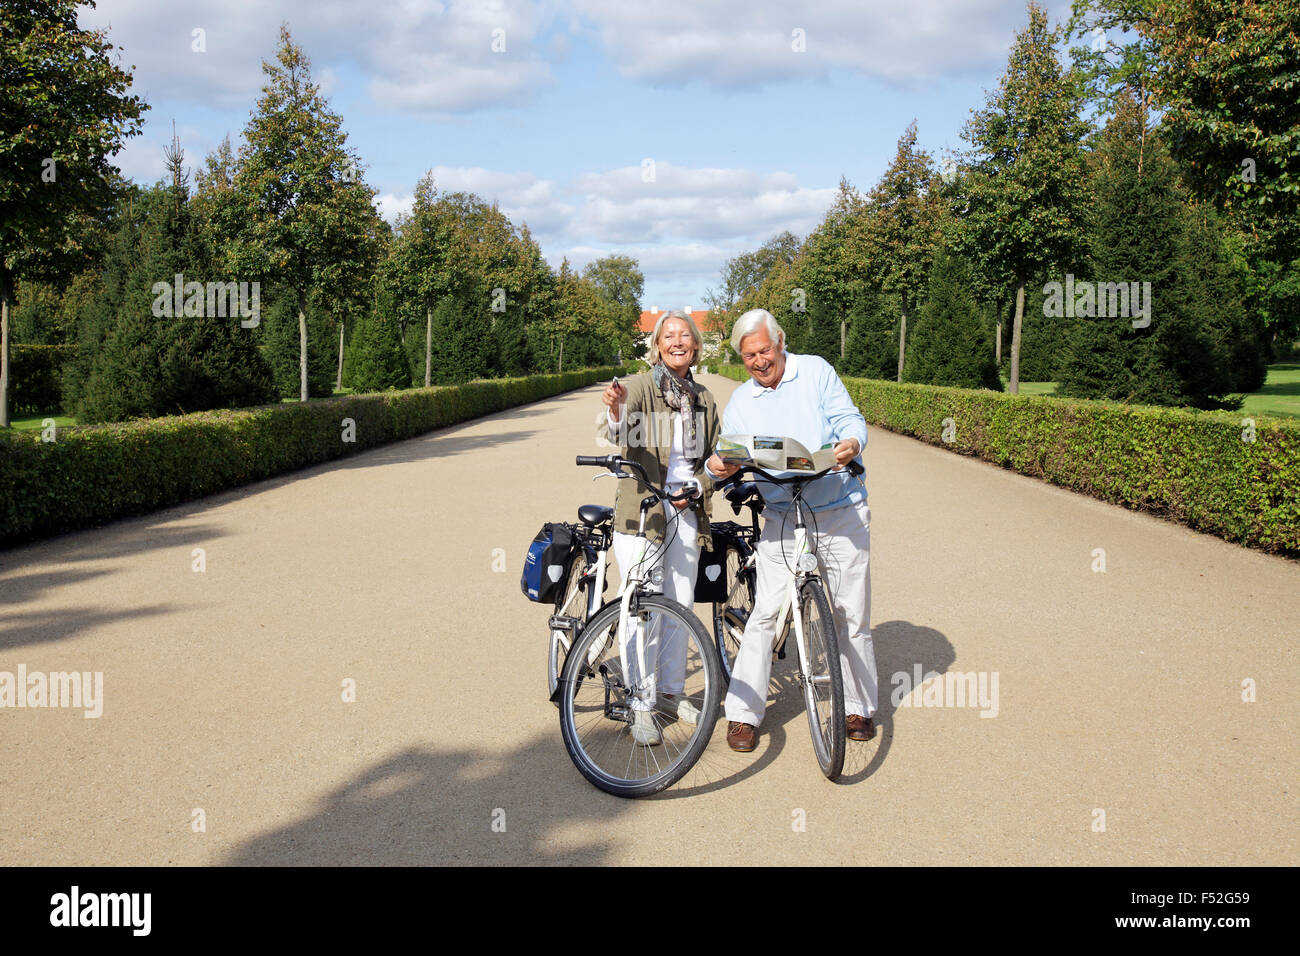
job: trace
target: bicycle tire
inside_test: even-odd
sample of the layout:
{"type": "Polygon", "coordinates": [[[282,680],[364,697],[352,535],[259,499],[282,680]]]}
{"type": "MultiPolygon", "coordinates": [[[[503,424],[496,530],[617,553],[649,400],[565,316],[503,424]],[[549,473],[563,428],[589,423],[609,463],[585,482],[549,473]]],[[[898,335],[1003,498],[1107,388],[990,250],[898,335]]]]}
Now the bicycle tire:
{"type": "Polygon", "coordinates": [[[823,774],[830,780],[836,779],[842,771],[845,756],[846,736],[843,687],[839,649],[832,610],[821,579],[813,577],[805,581],[800,590],[800,611],[803,621],[805,645],[809,660],[801,663],[801,672],[805,667],[812,673],[800,675],[814,750],[823,774]],[[819,692],[818,687],[827,688],[824,693],[819,692]]]}
{"type": "Polygon", "coordinates": [[[683,685],[677,699],[686,698],[699,710],[694,724],[671,713],[657,691],[659,663],[649,681],[656,694],[651,717],[662,738],[654,745],[636,742],[631,734],[632,714],[629,686],[639,682],[626,672],[617,648],[621,603],[611,602],[594,615],[569,653],[561,679],[560,708],[561,731],[568,754],[581,774],[596,787],[618,797],[632,798],[648,796],[670,787],[690,771],[709,743],[719,712],[724,682],[714,643],[696,616],[684,606],[659,594],[635,595],[628,620],[658,614],[661,626],[669,620],[683,628],[683,685]]]}
{"type": "Polygon", "coordinates": [[[752,553],[750,546],[742,540],[727,543],[724,569],[729,588],[725,602],[714,602],[713,607],[714,638],[726,681],[730,681],[733,665],[738,652],[745,624],[753,610],[756,587],[756,568],[746,566],[752,553]]]}
{"type": "MultiPolygon", "coordinates": [[[[556,597],[554,615],[575,618],[579,623],[586,620],[588,597],[581,578],[592,563],[586,547],[580,546],[573,550],[567,572],[565,588],[556,597]]],[[[548,643],[548,697],[553,699],[568,651],[572,645],[580,628],[576,626],[573,631],[565,632],[552,629],[548,643]]]]}

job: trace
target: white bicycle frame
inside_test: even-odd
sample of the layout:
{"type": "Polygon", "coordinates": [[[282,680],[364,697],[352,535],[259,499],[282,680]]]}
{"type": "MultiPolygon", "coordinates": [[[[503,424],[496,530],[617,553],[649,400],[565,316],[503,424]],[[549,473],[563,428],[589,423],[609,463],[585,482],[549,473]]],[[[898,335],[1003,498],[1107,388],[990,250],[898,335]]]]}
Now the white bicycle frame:
{"type": "MultiPolygon", "coordinates": [[[[794,567],[787,580],[781,606],[776,619],[776,626],[770,652],[775,653],[784,639],[788,639],[788,628],[793,625],[801,675],[805,681],[818,680],[810,674],[802,613],[795,613],[795,606],[801,586],[811,572],[800,569],[800,562],[804,555],[813,554],[808,546],[807,528],[800,525],[794,529],[794,567]]],[[[747,562],[756,564],[757,558],[757,543],[747,562]]],[[[827,676],[820,679],[824,682],[830,680],[827,676]]]]}

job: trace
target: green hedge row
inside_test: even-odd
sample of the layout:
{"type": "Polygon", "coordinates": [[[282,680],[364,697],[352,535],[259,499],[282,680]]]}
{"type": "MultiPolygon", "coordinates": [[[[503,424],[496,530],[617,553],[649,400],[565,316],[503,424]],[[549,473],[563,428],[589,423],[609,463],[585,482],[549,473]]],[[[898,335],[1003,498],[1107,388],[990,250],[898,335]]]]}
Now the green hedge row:
{"type": "Polygon", "coordinates": [[[1239,413],[1210,412],[998,393],[850,378],[844,383],[867,422],[997,464],[1106,501],[1169,518],[1200,531],[1263,550],[1300,556],[1300,426],[1283,419],[1239,413]]]}
{"type": "Polygon", "coordinates": [[[18,417],[59,412],[62,407],[62,390],[61,386],[63,366],[76,355],[76,345],[36,345],[10,344],[9,399],[11,416],[18,417]]]}
{"type": "Polygon", "coordinates": [[[750,377],[749,373],[743,365],[733,365],[721,364],[723,365],[710,366],[710,371],[739,382],[744,382],[750,377]]]}
{"type": "Polygon", "coordinates": [[[462,385],[349,396],[240,410],[221,410],[116,424],[58,429],[53,441],[43,441],[41,431],[0,435],[0,544],[4,545],[150,511],[234,487],[575,389],[622,372],[618,369],[604,368],[509,379],[474,381],[462,385]]]}

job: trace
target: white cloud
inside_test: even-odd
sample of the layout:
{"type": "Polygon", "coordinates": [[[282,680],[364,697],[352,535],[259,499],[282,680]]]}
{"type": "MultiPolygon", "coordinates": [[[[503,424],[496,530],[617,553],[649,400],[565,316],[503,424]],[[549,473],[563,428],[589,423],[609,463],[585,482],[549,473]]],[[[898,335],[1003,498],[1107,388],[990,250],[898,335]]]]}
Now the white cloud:
{"type": "Polygon", "coordinates": [[[343,67],[354,66],[368,81],[369,96],[380,106],[425,115],[447,115],[505,103],[525,102],[550,76],[546,61],[532,43],[546,12],[531,0],[498,0],[494,2],[411,0],[282,0],[214,6],[181,0],[114,0],[95,9],[83,8],[78,15],[83,26],[108,29],[110,41],[124,49],[123,64],[136,66],[135,89],[153,101],[162,96],[186,99],[217,109],[249,108],[264,82],[260,61],[274,59],[280,22],[288,21],[294,40],[313,62],[313,75],[327,94],[341,90],[343,67]],[[194,30],[202,30],[203,52],[196,52],[194,30]]]}
{"type": "Polygon", "coordinates": [[[616,243],[645,241],[648,237],[675,237],[709,239],[762,235],[787,229],[805,234],[819,222],[835,196],[834,188],[816,189],[799,186],[794,176],[783,172],[764,174],[745,169],[687,168],[656,162],[654,182],[644,181],[639,167],[581,176],[575,184],[584,197],[569,231],[616,243]]]}
{"type": "MultiPolygon", "coordinates": [[[[517,225],[527,222],[548,261],[557,268],[565,256],[576,269],[613,252],[637,258],[650,290],[668,291],[676,304],[702,306],[704,289],[715,284],[723,262],[740,252],[755,248],[773,234],[787,229],[802,236],[818,225],[836,196],[836,189],[803,187],[789,172],[763,173],[747,169],[692,168],[659,163],[655,183],[642,182],[639,167],[586,173],[567,183],[540,178],[532,174],[471,167],[433,167],[434,183],[439,192],[468,191],[494,202],[517,225]]],[[[377,197],[383,215],[391,221],[412,208],[413,196],[408,192],[388,192],[377,197]]]]}
{"type": "Polygon", "coordinates": [[[1003,63],[1013,31],[1027,21],[1023,5],[1002,0],[923,0],[865,4],[858,0],[806,0],[797,7],[781,0],[731,0],[702,4],[695,0],[658,0],[651,4],[611,4],[603,0],[569,0],[570,8],[595,32],[610,58],[626,76],[664,85],[685,85],[695,80],[726,88],[750,87],[788,80],[824,77],[834,68],[845,68],[894,83],[912,83],[976,70],[984,72],[1003,63]]]}

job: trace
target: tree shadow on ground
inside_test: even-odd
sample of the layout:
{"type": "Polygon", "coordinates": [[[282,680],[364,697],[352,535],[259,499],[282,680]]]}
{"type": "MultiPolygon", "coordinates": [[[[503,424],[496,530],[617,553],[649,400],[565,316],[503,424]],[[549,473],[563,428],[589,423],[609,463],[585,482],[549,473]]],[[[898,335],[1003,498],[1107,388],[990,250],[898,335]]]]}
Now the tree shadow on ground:
{"type": "Polygon", "coordinates": [[[379,762],[321,798],[308,817],[253,838],[231,852],[221,865],[292,866],[347,865],[417,866],[455,864],[602,865],[610,862],[619,828],[612,826],[633,804],[597,791],[584,782],[570,766],[556,766],[554,748],[539,736],[504,754],[463,749],[445,751],[413,746],[379,762]],[[538,787],[525,782],[554,779],[555,787],[538,787]]]}

